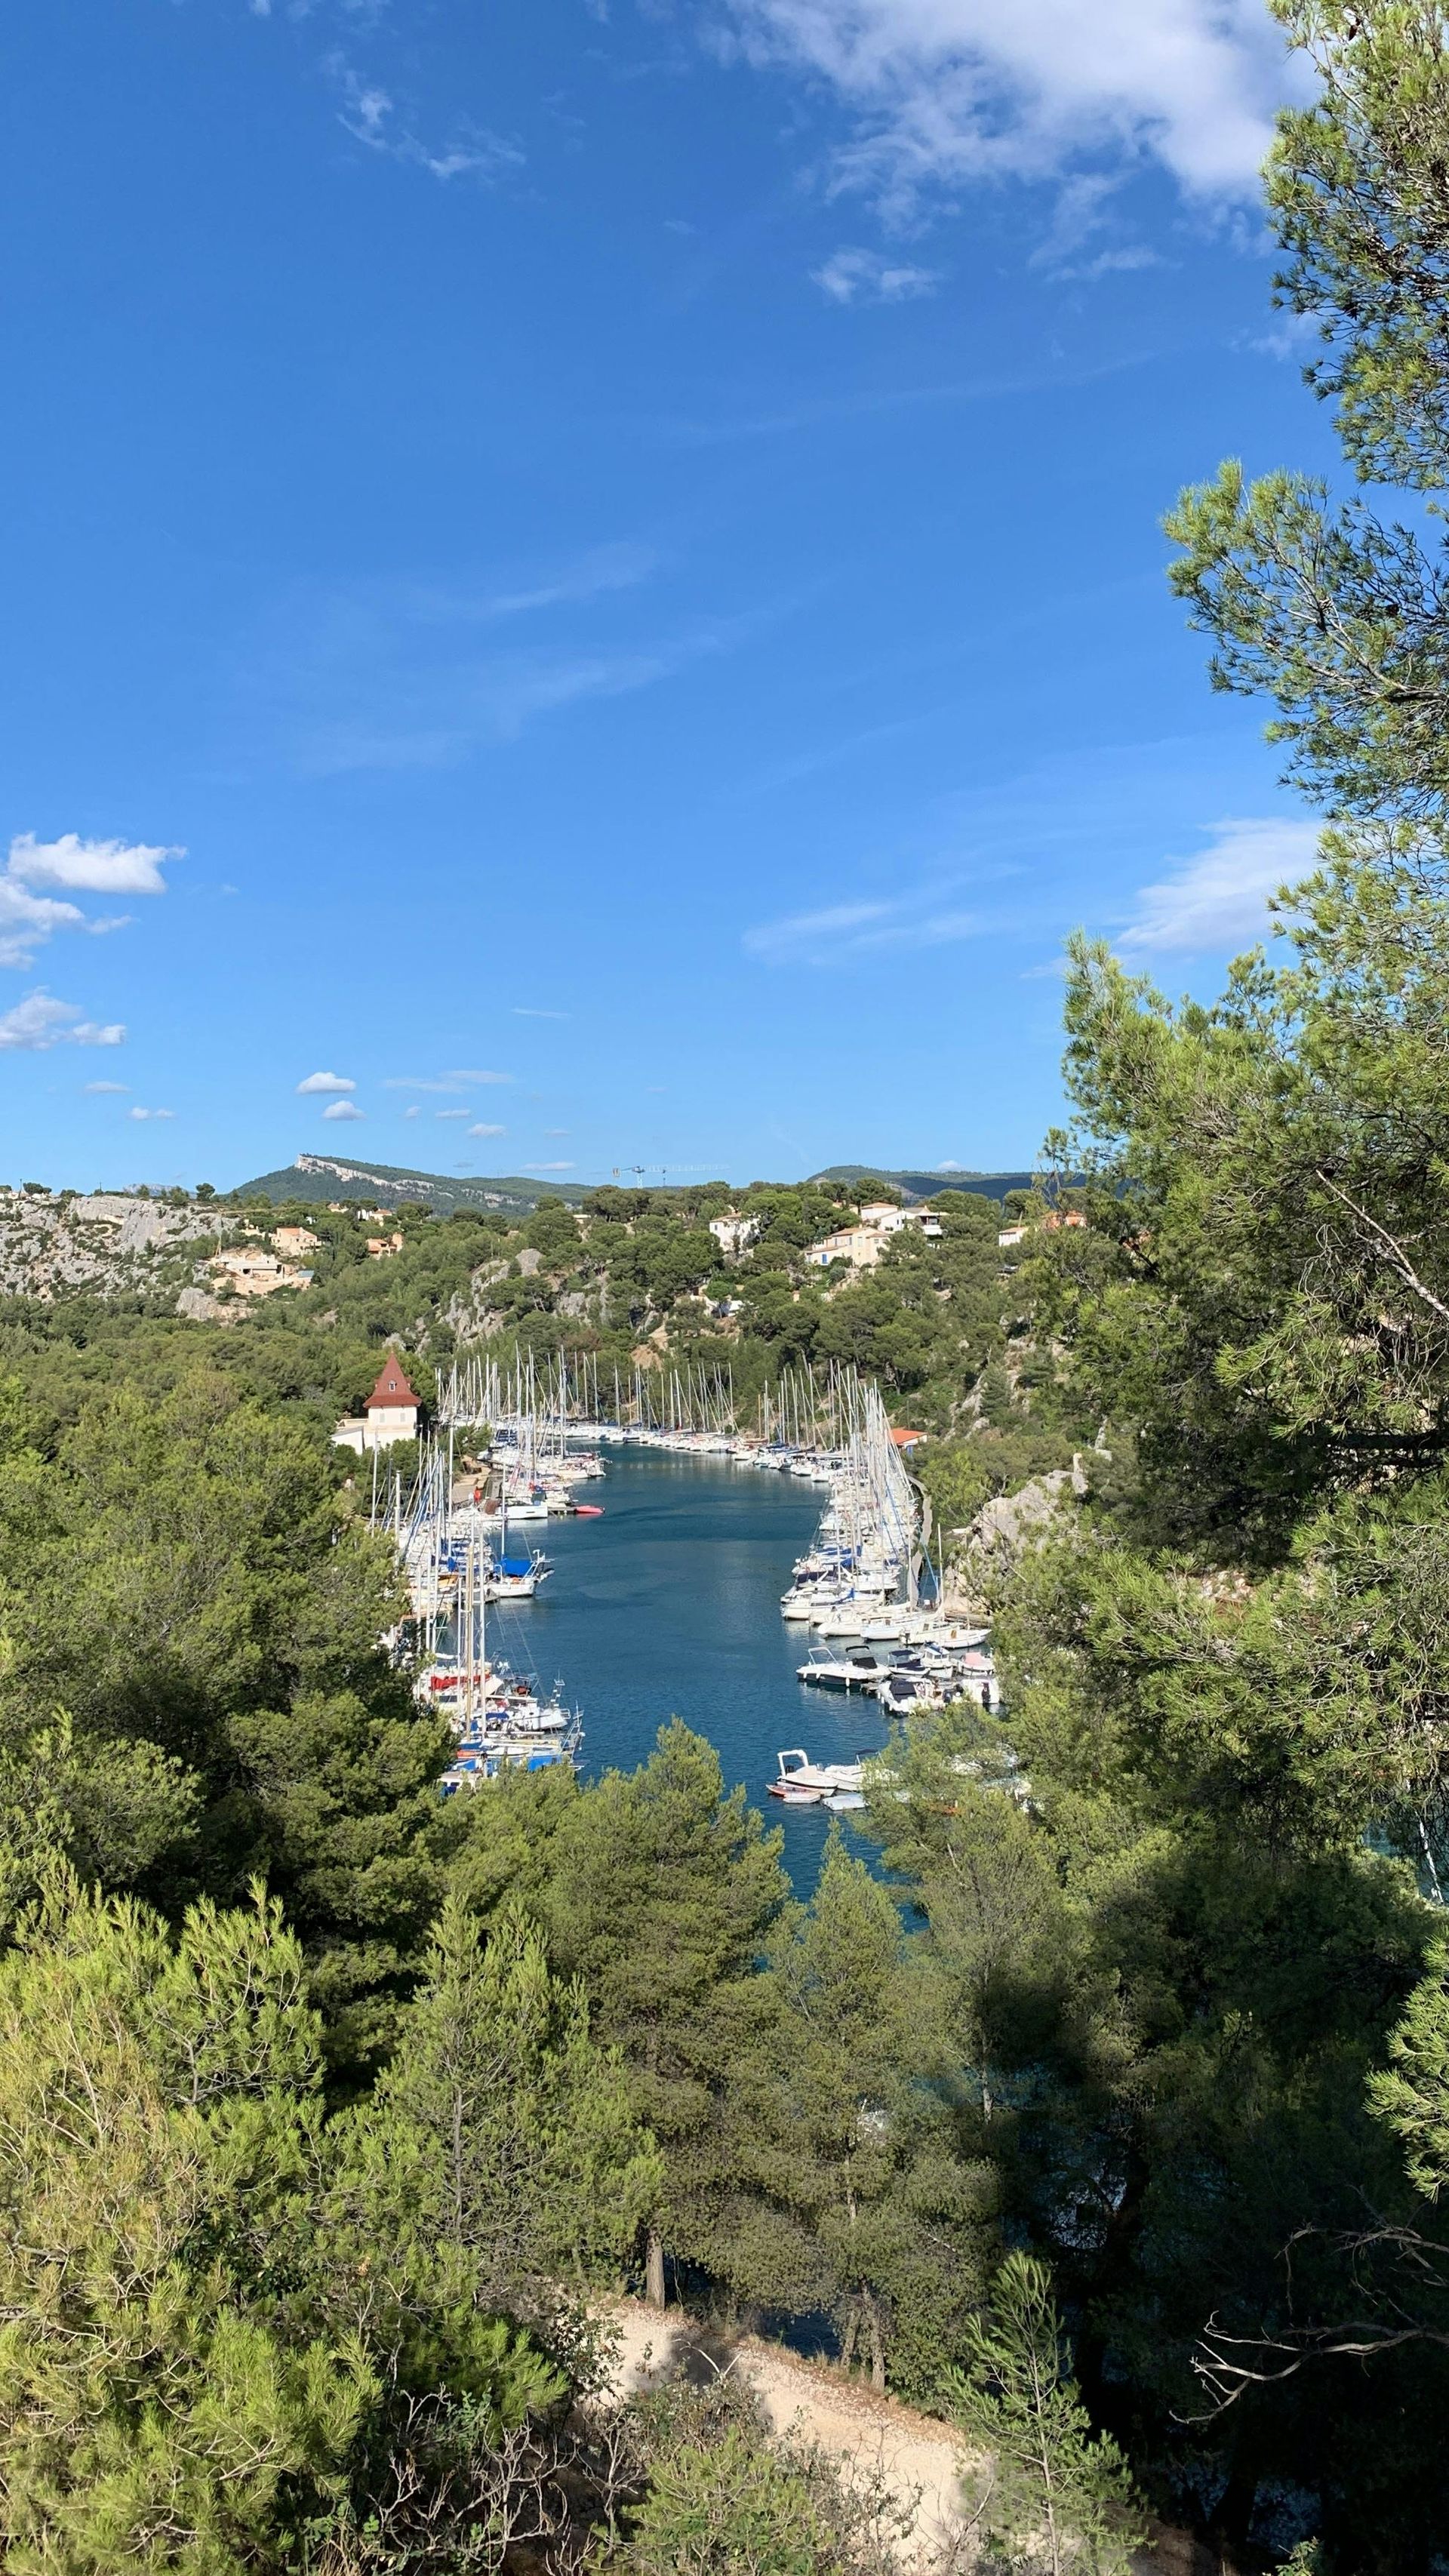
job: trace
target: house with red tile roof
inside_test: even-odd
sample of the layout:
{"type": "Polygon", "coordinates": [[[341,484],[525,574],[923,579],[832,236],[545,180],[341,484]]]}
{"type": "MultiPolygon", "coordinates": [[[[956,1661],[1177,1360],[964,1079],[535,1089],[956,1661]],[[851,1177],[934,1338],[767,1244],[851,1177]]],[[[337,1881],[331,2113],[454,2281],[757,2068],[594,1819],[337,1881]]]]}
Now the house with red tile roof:
{"type": "Polygon", "coordinates": [[[390,1350],[360,1417],[349,1417],[340,1422],[333,1436],[334,1444],[350,1447],[360,1453],[418,1437],[421,1401],[407,1378],[396,1352],[390,1350]]]}

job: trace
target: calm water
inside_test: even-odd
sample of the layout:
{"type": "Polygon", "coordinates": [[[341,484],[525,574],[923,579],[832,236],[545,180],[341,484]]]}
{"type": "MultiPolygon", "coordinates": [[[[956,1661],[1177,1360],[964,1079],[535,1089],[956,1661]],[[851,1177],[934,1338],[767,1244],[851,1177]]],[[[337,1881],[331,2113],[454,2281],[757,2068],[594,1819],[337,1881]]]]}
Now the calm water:
{"type": "Polygon", "coordinates": [[[660,1724],[676,1713],[716,1745],[727,1785],[743,1783],[752,1802],[784,1827],[786,1864],[799,1894],[812,1892],[828,1827],[822,1810],[785,1808],[765,1795],[781,1748],[800,1745],[816,1760],[842,1760],[887,1741],[888,1727],[870,1698],[801,1688],[795,1675],[812,1642],[809,1631],[781,1621],[778,1602],[825,1506],[825,1488],[771,1473],[648,1451],[612,1450],[606,1478],[580,1490],[584,1499],[604,1505],[604,1517],[518,1525],[509,1545],[542,1544],[556,1570],[533,1603],[488,1611],[489,1649],[550,1684],[557,1678],[584,1716],[583,1771],[634,1767],[649,1756],[660,1724]]]}

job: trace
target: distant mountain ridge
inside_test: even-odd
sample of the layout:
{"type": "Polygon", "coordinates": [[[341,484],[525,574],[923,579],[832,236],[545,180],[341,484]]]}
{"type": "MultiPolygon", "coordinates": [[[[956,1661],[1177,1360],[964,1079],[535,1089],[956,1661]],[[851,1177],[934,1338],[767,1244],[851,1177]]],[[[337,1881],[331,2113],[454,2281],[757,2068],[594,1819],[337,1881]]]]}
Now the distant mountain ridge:
{"type": "MultiPolygon", "coordinates": [[[[329,1200],[392,1206],[405,1199],[424,1202],[444,1216],[456,1209],[477,1208],[527,1216],[545,1196],[577,1207],[597,1184],[523,1175],[495,1177],[456,1177],[388,1165],[360,1157],[299,1154],[296,1162],[240,1184],[233,1196],[265,1196],[274,1203],[295,1199],[323,1203],[329,1200]]],[[[949,1188],[972,1191],[1000,1200],[1008,1189],[1030,1187],[1031,1171],[998,1172],[897,1170],[844,1164],[810,1176],[817,1181],[880,1184],[898,1191],[911,1204],[949,1188]]]]}
{"type": "Polygon", "coordinates": [[[845,1165],[831,1167],[812,1176],[814,1180],[854,1186],[857,1182],[881,1183],[897,1190],[911,1204],[950,1190],[972,1192],[1001,1201],[1008,1190],[1031,1188],[1035,1174],[1029,1169],[1003,1172],[968,1171],[951,1166],[929,1170],[899,1170],[873,1166],[845,1165]]]}
{"type": "Polygon", "coordinates": [[[543,1197],[555,1197],[577,1207],[590,1185],[527,1176],[475,1177],[447,1176],[351,1157],[302,1154],[294,1163],[240,1184],[233,1196],[265,1196],[274,1203],[295,1199],[323,1203],[331,1200],[393,1206],[404,1200],[425,1202],[444,1216],[456,1209],[476,1208],[528,1215],[543,1197]]]}

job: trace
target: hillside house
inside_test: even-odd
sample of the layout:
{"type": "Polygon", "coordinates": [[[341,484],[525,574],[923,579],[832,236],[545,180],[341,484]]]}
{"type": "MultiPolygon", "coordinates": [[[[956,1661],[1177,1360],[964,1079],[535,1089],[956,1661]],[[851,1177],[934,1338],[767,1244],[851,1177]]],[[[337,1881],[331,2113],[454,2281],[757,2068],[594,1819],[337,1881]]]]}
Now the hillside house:
{"type": "Polygon", "coordinates": [[[321,1238],[302,1225],[283,1225],[273,1229],[272,1240],[274,1248],[284,1259],[297,1259],[321,1248],[321,1238]]]}
{"type": "Polygon", "coordinates": [[[283,1288],[310,1286],[313,1272],[284,1261],[268,1250],[247,1248],[218,1253],[206,1265],[216,1283],[234,1296],[252,1299],[265,1297],[283,1288]]]}
{"type": "MultiPolygon", "coordinates": [[[[1052,1210],[1040,1219],[1040,1231],[1053,1233],[1066,1229],[1086,1229],[1088,1220],[1080,1210],[1069,1210],[1064,1213],[1052,1210]]],[[[1012,1248],[1022,1243],[1031,1227],[1022,1221],[999,1230],[997,1239],[999,1248],[1012,1248]]]]}
{"type": "Polygon", "coordinates": [[[944,1231],[940,1219],[928,1210],[903,1208],[893,1203],[869,1203],[861,1209],[856,1224],[839,1229],[805,1251],[805,1262],[824,1268],[834,1261],[846,1261],[855,1270],[874,1268],[892,1237],[910,1228],[930,1240],[940,1239],[944,1231]]]}
{"type": "Polygon", "coordinates": [[[709,1221],[709,1230],[719,1245],[722,1255],[728,1259],[737,1259],[750,1247],[760,1231],[760,1220],[732,1210],[709,1221]]]}

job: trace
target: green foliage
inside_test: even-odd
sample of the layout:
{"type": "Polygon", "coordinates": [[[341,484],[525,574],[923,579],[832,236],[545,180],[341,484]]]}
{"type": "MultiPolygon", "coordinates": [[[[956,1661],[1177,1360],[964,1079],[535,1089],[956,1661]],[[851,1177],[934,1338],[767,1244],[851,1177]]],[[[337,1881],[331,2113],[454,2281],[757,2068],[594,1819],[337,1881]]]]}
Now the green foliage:
{"type": "MultiPolygon", "coordinates": [[[[1347,459],[1361,479],[1433,492],[1443,484],[1446,449],[1446,222],[1441,178],[1449,123],[1449,74],[1440,12],[1389,0],[1277,0],[1277,14],[1318,75],[1314,99],[1282,114],[1266,177],[1269,213],[1289,263],[1279,281],[1280,299],[1318,324],[1323,350],[1308,380],[1335,404],[1347,459]]],[[[1214,641],[1214,684],[1271,695],[1280,710],[1270,732],[1290,745],[1291,771],[1338,812],[1435,814],[1443,807],[1446,634],[1443,547],[1401,520],[1387,524],[1361,505],[1335,509],[1322,482],[1280,471],[1249,486],[1233,463],[1210,484],[1184,494],[1167,525],[1182,550],[1172,581],[1214,641]]]]}
{"type": "Polygon", "coordinates": [[[1004,1728],[970,1702],[959,1702],[939,1714],[908,1718],[901,1746],[868,1769],[866,1790],[872,1830],[883,1843],[885,1864],[909,1883],[914,1906],[930,1930],[926,1949],[944,2061],[956,2065],[956,2083],[979,2102],[978,2144],[989,2151],[1023,2068],[1039,2066],[1084,1972],[1082,1928],[1063,1896],[1059,1865],[1045,1836],[1012,1794],[1020,1780],[1004,1728]]]}
{"type": "Polygon", "coordinates": [[[1449,2177],[1449,1955],[1440,1950],[1431,1957],[1430,1972],[1409,1996],[1403,2015],[1387,2041],[1388,2067],[1373,2070],[1366,2086],[1371,2106],[1403,2143],[1407,2173],[1416,2190],[1436,2201],[1449,2177]]]}
{"type": "Polygon", "coordinates": [[[740,1789],[725,1795],[717,1752],[676,1719],[663,1729],[650,1761],[631,1776],[611,1772],[565,1810],[553,1838],[551,1881],[543,1903],[558,1966],[582,1981],[599,2041],[618,2049],[630,2073],[636,2103],[664,2158],[661,2188],[649,2217],[656,2288],[663,2251],[705,2262],[719,2258],[728,2162],[721,2140],[725,2098],[741,2016],[748,2011],[755,1962],[787,1899],[778,1832],[766,1834],[740,1789]]]}
{"type": "MultiPolygon", "coordinates": [[[[301,1949],[273,1903],[230,1914],[201,1903],[173,1936],[148,1908],[88,1894],[61,1875],[0,1963],[0,2542],[17,2569],[286,2570],[338,2551],[340,2563],[412,2564],[446,2530],[466,2560],[469,2530],[491,2542],[530,2455],[514,2438],[565,2392],[564,2376],[516,2324],[537,2267],[604,2259],[649,2161],[609,2061],[590,2045],[579,2001],[548,1974],[535,1934],[505,1925],[487,1951],[456,1907],[443,1919],[430,1985],[411,2013],[389,2079],[371,2103],[326,2116],[321,2038],[301,1949]]],[[[576,2378],[590,2346],[575,2320],[576,2378]]]]}
{"type": "Polygon", "coordinates": [[[664,2456],[653,2470],[648,2496],[634,2518],[630,2546],[619,2563],[638,2576],[839,2576],[841,2561],[835,2539],[818,2510],[805,2477],[742,2426],[731,2426],[711,2448],[681,2445],[664,2456]]]}
{"type": "Polygon", "coordinates": [[[552,1261],[571,1260],[576,1257],[582,1238],[576,1217],[557,1199],[543,1199],[522,1230],[524,1243],[541,1251],[552,1261]]]}
{"type": "Polygon", "coordinates": [[[1310,58],[1319,84],[1311,105],[1283,111],[1265,177],[1269,209],[1290,266],[1279,282],[1280,299],[1319,325],[1324,347],[1307,380],[1337,405],[1337,425],[1349,458],[1362,478],[1432,490],[1443,484],[1447,453],[1444,387],[1449,361],[1445,308],[1445,264],[1449,241],[1441,178],[1449,141],[1449,64],[1442,23],[1433,9],[1347,5],[1341,0],[1279,0],[1278,12],[1290,40],[1310,58]]]}
{"type": "Polygon", "coordinates": [[[1449,1140],[1435,1034],[1449,998],[1449,914],[1439,858],[1419,837],[1388,829],[1373,837],[1328,836],[1324,865],[1283,914],[1297,957],[1282,967],[1241,960],[1217,1008],[1170,1006],[1094,944],[1075,943],[1067,996],[1068,1076],[1096,1167],[1092,1233],[1052,1236],[1032,1274],[1040,1319],[1070,1340],[1072,1375],[1086,1404],[1139,1426],[1157,1526],[1251,1525],[1270,1548],[1304,1500],[1352,1470],[1399,1469],[1440,1447],[1439,1419],[1449,1393],[1449,1279],[1440,1274],[1449,1140]]]}
{"type": "Polygon", "coordinates": [[[40,1843],[64,1849],[103,1886],[134,1888],[174,1911],[201,1892],[232,1900],[259,1869],[282,1896],[307,1945],[336,2063],[364,2061],[381,2045],[439,1897],[447,1832],[433,1786],[450,1750],[447,1727],[417,1711],[379,1643],[404,1606],[390,1552],[353,1518],[323,1443],[302,1424],[278,1419],[209,1371],[194,1371],[158,1402],[125,1384],[85,1407],[51,1459],[13,1436],[0,1463],[0,1526],[5,1534],[0,1617],[11,1641],[0,1677],[0,1792],[17,1820],[10,1851],[20,1901],[40,1843]]]}
{"type": "Polygon", "coordinates": [[[1068,2368],[1046,2268],[1029,2254],[1008,2254],[994,2282],[987,2311],[967,2325],[967,2365],[954,2382],[959,2419],[994,2455],[986,2491],[975,2498],[977,2526],[988,2538],[989,2561],[1019,2576],[1063,2576],[1074,2567],[1098,2576],[1126,2576],[1140,2535],[1132,2530],[1133,2489],[1120,2450],[1107,2436],[1095,2435],[1068,2368]]]}
{"type": "Polygon", "coordinates": [[[928,1976],[905,1947],[895,1900],[844,1847],[833,1831],[813,1901],[789,1919],[771,1954],[754,2057],[736,2064],[741,2170],[753,2185],[755,2206],[742,2194],[733,2232],[732,2266],[738,2285],[768,2304],[829,2308],[837,2318],[847,2367],[859,2350],[879,2388],[888,2381],[919,2398],[935,2399],[980,2277],[980,2235],[994,2198],[990,2174],[960,2159],[949,2107],[929,2082],[939,2034],[928,1976]]]}
{"type": "Polygon", "coordinates": [[[274,1911],[251,1921],[198,1912],[174,1954],[154,1917],[62,1887],[0,1968],[0,2294],[6,2321],[0,2341],[0,2521],[8,2563],[18,2567],[239,2569],[272,2552],[290,2517],[332,2493],[379,2383],[362,2346],[289,2329],[279,2314],[277,2262],[291,2233],[287,2189],[312,2156],[319,2063],[316,2025],[303,2003],[302,1959],[274,1911]]]}
{"type": "Polygon", "coordinates": [[[455,1894],[444,1904],[429,1957],[427,1981],[402,2024],[397,2052],[359,2124],[377,2197],[371,2204],[378,2241],[409,2249],[409,2264],[425,2282],[441,2248],[452,2249],[473,2312],[488,2319],[502,2311],[535,2325],[547,2342],[577,2342],[584,2319],[568,2310],[561,2287],[617,2278],[662,2187],[660,2161],[637,2118],[620,2058],[591,2041],[584,1995],[551,1972],[541,1935],[520,1912],[504,1911],[486,1934],[455,1894]]]}
{"type": "Polygon", "coordinates": [[[984,1442],[963,1439],[946,1442],[930,1442],[914,1470],[930,1502],[934,1531],[946,1534],[967,1527],[992,1489],[988,1451],[984,1442]]]}
{"type": "Polygon", "coordinates": [[[892,2493],[887,2478],[836,2459],[790,2434],[773,2438],[765,2431],[746,2382],[728,2372],[706,2375],[699,2387],[672,2376],[630,2401],[618,2425],[635,2492],[624,2513],[611,2515],[608,2538],[590,2565],[615,2576],[674,2576],[683,2569],[702,2576],[863,2576],[893,2576],[914,2519],[910,2504],[892,2493]]]}

